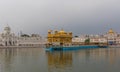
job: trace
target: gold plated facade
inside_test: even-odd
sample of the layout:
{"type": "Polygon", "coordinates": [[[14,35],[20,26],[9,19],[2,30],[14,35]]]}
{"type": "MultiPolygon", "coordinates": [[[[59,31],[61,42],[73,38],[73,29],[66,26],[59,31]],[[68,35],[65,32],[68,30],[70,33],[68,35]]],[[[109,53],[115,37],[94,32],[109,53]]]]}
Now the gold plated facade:
{"type": "Polygon", "coordinates": [[[68,44],[72,43],[72,32],[66,32],[62,29],[63,30],[57,31],[48,30],[47,42],[48,41],[50,43],[63,44],[68,44]]]}

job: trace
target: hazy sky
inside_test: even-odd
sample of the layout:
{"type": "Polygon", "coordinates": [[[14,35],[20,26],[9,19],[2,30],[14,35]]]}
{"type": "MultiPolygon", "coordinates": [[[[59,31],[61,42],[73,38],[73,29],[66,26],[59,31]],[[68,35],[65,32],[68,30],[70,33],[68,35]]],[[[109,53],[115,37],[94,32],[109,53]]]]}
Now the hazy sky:
{"type": "Polygon", "coordinates": [[[71,31],[75,34],[73,35],[86,34],[98,34],[105,33],[109,28],[113,28],[116,31],[120,33],[120,0],[0,0],[0,32],[4,30],[3,29],[7,24],[8,23],[10,27],[11,27],[13,32],[17,33],[20,31],[24,32],[22,33],[29,33],[27,34],[36,33],[43,35],[46,35],[49,28],[50,29],[55,29],[55,30],[59,29],[60,30],[62,28],[67,31],[71,31]]]}

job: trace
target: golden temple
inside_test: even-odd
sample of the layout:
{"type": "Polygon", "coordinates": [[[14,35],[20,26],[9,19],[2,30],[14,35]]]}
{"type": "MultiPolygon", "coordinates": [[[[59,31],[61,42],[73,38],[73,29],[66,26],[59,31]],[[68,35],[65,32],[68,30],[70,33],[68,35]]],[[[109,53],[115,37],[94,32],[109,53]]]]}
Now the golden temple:
{"type": "Polygon", "coordinates": [[[48,34],[47,39],[48,43],[55,43],[60,45],[64,45],[62,44],[67,45],[72,43],[72,32],[65,32],[62,28],[60,31],[56,31],[48,30],[48,34]]]}

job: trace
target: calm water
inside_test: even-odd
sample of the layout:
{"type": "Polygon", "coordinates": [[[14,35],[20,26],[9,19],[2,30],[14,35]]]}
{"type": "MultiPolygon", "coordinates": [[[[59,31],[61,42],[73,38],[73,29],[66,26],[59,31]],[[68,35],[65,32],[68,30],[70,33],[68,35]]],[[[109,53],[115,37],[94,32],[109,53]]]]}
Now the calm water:
{"type": "Polygon", "coordinates": [[[46,51],[42,48],[22,48],[20,49],[0,49],[0,72],[120,72],[120,48],[110,48],[104,49],[105,48],[98,49],[82,50],[74,51],[58,52],[44,52],[46,51]]]}

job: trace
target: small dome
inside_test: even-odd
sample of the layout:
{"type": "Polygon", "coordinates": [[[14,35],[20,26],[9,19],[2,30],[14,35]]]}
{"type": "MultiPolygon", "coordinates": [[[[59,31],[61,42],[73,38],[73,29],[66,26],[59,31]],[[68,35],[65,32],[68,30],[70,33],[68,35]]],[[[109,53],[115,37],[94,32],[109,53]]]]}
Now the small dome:
{"type": "Polygon", "coordinates": [[[48,32],[52,32],[52,30],[48,30],[48,32]]]}
{"type": "Polygon", "coordinates": [[[64,33],[66,33],[63,29],[58,32],[63,34],[64,33]]]}
{"type": "Polygon", "coordinates": [[[7,25],[4,29],[4,33],[10,33],[11,32],[11,28],[7,25]]]}
{"type": "Polygon", "coordinates": [[[12,29],[8,26],[7,26],[3,29],[6,30],[10,31],[12,29]]]}
{"type": "Polygon", "coordinates": [[[53,32],[58,33],[58,31],[56,30],[53,32]]]}
{"type": "Polygon", "coordinates": [[[71,34],[72,34],[72,32],[68,33],[71,34]]]}

